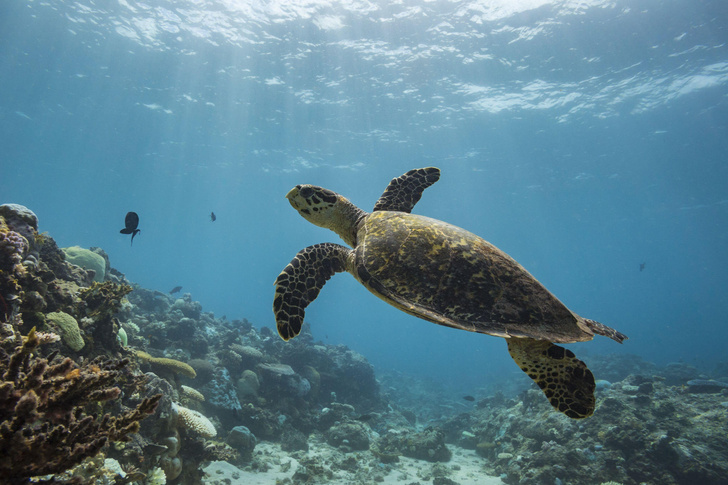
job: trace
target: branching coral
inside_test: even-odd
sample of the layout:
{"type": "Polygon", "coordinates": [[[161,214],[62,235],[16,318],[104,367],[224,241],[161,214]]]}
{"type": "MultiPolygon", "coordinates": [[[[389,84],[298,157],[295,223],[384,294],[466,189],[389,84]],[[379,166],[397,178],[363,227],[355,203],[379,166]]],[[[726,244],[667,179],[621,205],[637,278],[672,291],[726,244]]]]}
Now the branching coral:
{"type": "Polygon", "coordinates": [[[100,283],[94,282],[90,287],[82,289],[79,294],[80,298],[85,302],[87,315],[98,319],[111,317],[118,312],[121,307],[122,302],[122,298],[132,291],[132,287],[125,284],[120,285],[109,281],[109,282],[100,283]]]}
{"type": "Polygon", "coordinates": [[[90,335],[94,344],[94,348],[99,350],[120,349],[121,345],[117,337],[118,325],[114,320],[114,315],[121,309],[123,297],[132,291],[132,287],[125,284],[118,284],[109,281],[102,283],[94,282],[90,287],[84,288],[79,291],[80,302],[76,317],[88,316],[92,322],[89,328],[84,327],[85,332],[90,335]]]}
{"type": "Polygon", "coordinates": [[[112,386],[119,378],[128,361],[93,361],[80,368],[68,358],[53,366],[45,359],[33,355],[33,351],[40,343],[33,329],[11,356],[0,349],[0,476],[10,485],[26,483],[29,477],[59,473],[96,454],[109,441],[126,441],[128,435],[139,430],[141,420],[154,412],[162,394],[141,401],[136,408],[117,416],[106,414],[102,417],[86,414],[84,409],[86,405],[108,401],[120,397],[121,389],[112,386]]]}

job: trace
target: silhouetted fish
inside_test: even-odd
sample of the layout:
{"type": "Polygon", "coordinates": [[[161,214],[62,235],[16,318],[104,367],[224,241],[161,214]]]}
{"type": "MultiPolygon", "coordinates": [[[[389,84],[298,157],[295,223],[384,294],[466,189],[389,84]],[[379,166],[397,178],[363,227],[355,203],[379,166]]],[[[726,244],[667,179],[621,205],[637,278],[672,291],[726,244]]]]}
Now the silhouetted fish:
{"type": "Polygon", "coordinates": [[[474,397],[470,395],[465,395],[467,396],[463,396],[463,398],[464,400],[472,402],[476,400],[475,399],[474,397]]]}
{"type": "Polygon", "coordinates": [[[217,221],[216,220],[216,216],[213,211],[212,213],[211,211],[211,222],[217,221]]]}
{"type": "Polygon", "coordinates": [[[132,234],[131,243],[133,246],[133,240],[136,235],[140,232],[140,229],[137,229],[139,222],[139,216],[134,212],[127,212],[125,219],[125,228],[119,231],[122,234],[132,234]]]}
{"type": "Polygon", "coordinates": [[[645,268],[646,263],[640,263],[640,269],[639,267],[640,272],[644,270],[645,268]]]}
{"type": "Polygon", "coordinates": [[[182,289],[182,286],[176,286],[168,293],[173,294],[174,294],[178,292],[182,289]]]}

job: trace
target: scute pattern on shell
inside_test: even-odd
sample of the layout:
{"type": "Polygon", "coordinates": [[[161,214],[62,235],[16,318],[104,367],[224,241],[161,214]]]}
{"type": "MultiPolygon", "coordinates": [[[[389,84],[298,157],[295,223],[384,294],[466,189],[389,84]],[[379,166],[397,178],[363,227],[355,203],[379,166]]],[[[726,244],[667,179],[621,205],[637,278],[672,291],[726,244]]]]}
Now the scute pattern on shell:
{"type": "Polygon", "coordinates": [[[458,227],[428,217],[398,212],[381,211],[370,214],[359,230],[356,256],[357,276],[371,291],[391,300],[398,308],[434,322],[461,329],[503,337],[517,336],[562,342],[587,341],[593,337],[577,325],[577,318],[556,298],[519,264],[499,249],[477,236],[458,227]]]}

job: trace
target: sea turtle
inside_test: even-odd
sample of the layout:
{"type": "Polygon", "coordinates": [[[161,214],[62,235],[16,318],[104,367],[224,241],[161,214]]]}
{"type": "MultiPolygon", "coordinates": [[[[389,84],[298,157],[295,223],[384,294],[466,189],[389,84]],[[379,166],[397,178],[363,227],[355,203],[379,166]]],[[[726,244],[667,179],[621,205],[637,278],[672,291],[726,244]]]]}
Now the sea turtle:
{"type": "Polygon", "coordinates": [[[554,408],[572,418],[578,419],[591,416],[595,406],[593,373],[572,352],[554,344],[592,340],[594,333],[610,337],[620,343],[628,337],[611,328],[573,313],[510,256],[474,234],[445,222],[410,213],[424,191],[440,178],[440,169],[433,167],[412,170],[392,180],[370,213],[361,210],[344,197],[328,189],[311,185],[297,185],[286,196],[292,206],[310,223],[333,230],[354,249],[332,243],[316,244],[301,250],[277,277],[273,308],[279,334],[286,341],[299,334],[304,320],[304,310],[317,296],[327,280],[337,272],[347,271],[375,295],[404,312],[441,325],[506,338],[510,354],[517,364],[543,391],[554,408]]]}

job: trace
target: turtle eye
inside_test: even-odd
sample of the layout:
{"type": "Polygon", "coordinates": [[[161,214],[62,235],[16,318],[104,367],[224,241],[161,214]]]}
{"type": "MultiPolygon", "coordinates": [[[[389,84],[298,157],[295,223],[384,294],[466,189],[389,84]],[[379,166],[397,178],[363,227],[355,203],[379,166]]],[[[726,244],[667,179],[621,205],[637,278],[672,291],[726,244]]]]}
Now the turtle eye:
{"type": "Polygon", "coordinates": [[[299,193],[302,197],[307,198],[311,197],[312,196],[314,192],[312,188],[308,186],[305,186],[300,189],[299,193]]]}

